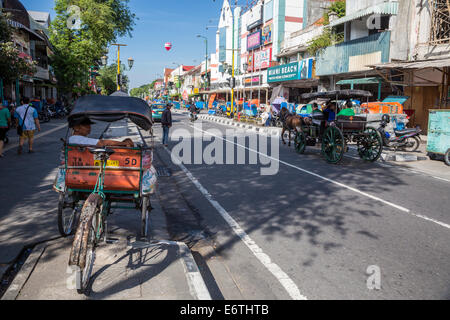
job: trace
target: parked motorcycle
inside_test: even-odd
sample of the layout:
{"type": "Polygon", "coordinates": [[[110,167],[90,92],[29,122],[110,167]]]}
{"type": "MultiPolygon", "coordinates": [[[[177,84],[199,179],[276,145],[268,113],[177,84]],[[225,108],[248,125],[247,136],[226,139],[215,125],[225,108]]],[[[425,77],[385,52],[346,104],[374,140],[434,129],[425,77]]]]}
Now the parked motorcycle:
{"type": "Polygon", "coordinates": [[[380,134],[383,141],[383,145],[389,148],[400,149],[410,152],[413,152],[417,150],[420,144],[420,140],[419,136],[422,131],[418,125],[416,128],[406,128],[402,130],[398,130],[394,129],[394,135],[392,136],[387,132],[385,130],[386,126],[390,123],[390,118],[388,114],[383,114],[381,122],[379,128],[377,129],[380,134]]]}
{"type": "Polygon", "coordinates": [[[41,111],[38,113],[39,121],[42,122],[49,122],[51,117],[51,114],[48,109],[48,106],[43,106],[41,111]]]}
{"type": "Polygon", "coordinates": [[[52,118],[59,119],[63,119],[68,113],[62,105],[58,107],[55,104],[49,106],[49,110],[52,118]]]}

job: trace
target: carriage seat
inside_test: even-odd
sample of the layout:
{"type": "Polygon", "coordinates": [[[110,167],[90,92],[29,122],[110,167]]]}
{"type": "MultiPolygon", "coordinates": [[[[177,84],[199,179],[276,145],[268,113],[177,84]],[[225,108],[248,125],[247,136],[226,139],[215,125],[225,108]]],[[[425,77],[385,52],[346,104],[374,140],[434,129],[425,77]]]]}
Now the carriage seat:
{"type": "Polygon", "coordinates": [[[420,129],[414,128],[405,128],[407,129],[399,130],[394,130],[396,135],[398,136],[412,133],[416,133],[416,132],[420,131],[420,129]]]}
{"type": "Polygon", "coordinates": [[[311,114],[312,123],[315,125],[319,126],[323,126],[325,123],[325,119],[326,121],[324,114],[320,112],[316,112],[311,114]]]}
{"type": "Polygon", "coordinates": [[[358,116],[348,116],[340,115],[342,116],[337,116],[336,121],[336,122],[343,130],[362,131],[364,130],[367,119],[366,117],[358,116]]]}

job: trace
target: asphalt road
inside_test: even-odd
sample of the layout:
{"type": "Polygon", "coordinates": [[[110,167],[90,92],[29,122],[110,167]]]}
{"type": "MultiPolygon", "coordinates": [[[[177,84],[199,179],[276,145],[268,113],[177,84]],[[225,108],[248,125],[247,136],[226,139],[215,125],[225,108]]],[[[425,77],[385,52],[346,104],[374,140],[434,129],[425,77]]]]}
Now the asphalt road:
{"type": "MultiPolygon", "coordinates": [[[[277,174],[264,176],[260,174],[261,164],[186,164],[181,167],[172,163],[168,152],[160,151],[160,155],[176,174],[180,190],[199,216],[199,223],[203,231],[213,237],[218,251],[243,299],[288,299],[292,298],[323,299],[450,299],[450,247],[450,183],[427,175],[407,172],[394,167],[362,162],[352,150],[340,165],[329,165],[321,157],[318,150],[308,147],[304,156],[296,154],[293,147],[279,146],[279,170],[277,174]],[[380,289],[368,289],[376,286],[379,269],[380,289]]],[[[186,137],[193,150],[201,138],[192,136],[215,128],[213,135],[219,136],[231,127],[203,121],[201,128],[194,129],[187,119],[187,114],[176,114],[172,130],[185,129],[180,135],[186,137]]],[[[170,142],[169,149],[179,148],[179,140],[170,142]]],[[[182,214],[168,222],[182,224],[182,214]]],[[[240,145],[239,140],[223,137],[240,145]]],[[[204,141],[202,151],[211,142],[204,141]]],[[[247,161],[253,152],[247,149],[247,161]]],[[[161,131],[157,128],[154,133],[159,136],[161,131]]],[[[218,138],[224,149],[226,143],[218,138]]],[[[249,147],[248,138],[244,146],[249,147]]]]}
{"type": "MultiPolygon", "coordinates": [[[[321,157],[318,150],[308,147],[304,155],[297,155],[292,147],[268,143],[268,150],[279,150],[279,154],[268,152],[279,171],[273,175],[261,175],[261,169],[265,164],[248,164],[249,159],[254,159],[255,152],[246,150],[246,164],[173,164],[170,153],[178,144],[173,135],[168,150],[159,146],[155,153],[159,160],[171,169],[173,185],[161,198],[187,202],[186,210],[169,203],[174,209],[166,217],[171,238],[179,240],[203,237],[212,242],[223,271],[209,270],[209,282],[215,282],[220,292],[213,298],[259,299],[450,299],[450,249],[448,245],[450,238],[449,182],[429,175],[406,171],[396,167],[367,163],[355,158],[356,154],[352,150],[340,165],[329,165],[321,157]],[[379,283],[380,289],[369,289],[379,283]]],[[[9,265],[25,245],[58,237],[56,221],[57,195],[51,188],[58,163],[58,153],[61,147],[60,138],[65,136],[64,121],[53,121],[42,126],[42,136],[35,141],[35,154],[16,155],[14,132],[5,158],[0,159],[0,267],[9,265]]],[[[202,141],[200,134],[204,131],[217,136],[232,128],[215,123],[203,122],[202,127],[194,129],[185,114],[173,114],[174,124],[170,134],[178,132],[192,147],[204,151],[211,141],[202,141]]],[[[249,141],[225,137],[234,148],[234,155],[224,150],[223,159],[236,163],[239,143],[264,154],[260,147],[249,146],[249,141]]],[[[160,140],[161,129],[159,123],[155,127],[156,141],[160,140]]],[[[119,126],[114,129],[119,137],[122,130],[119,126]]],[[[98,127],[93,134],[99,134],[103,129],[98,127]]],[[[189,157],[186,152],[185,157],[194,160],[194,152],[189,157]]],[[[218,137],[217,142],[225,143],[218,137]]]]}

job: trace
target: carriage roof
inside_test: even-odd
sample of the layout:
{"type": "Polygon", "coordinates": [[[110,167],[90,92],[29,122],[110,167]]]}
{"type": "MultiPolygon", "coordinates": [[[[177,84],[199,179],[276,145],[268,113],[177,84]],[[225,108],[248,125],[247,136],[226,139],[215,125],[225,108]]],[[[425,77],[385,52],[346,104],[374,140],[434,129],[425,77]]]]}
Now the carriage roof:
{"type": "Polygon", "coordinates": [[[332,91],[316,92],[310,93],[306,93],[301,95],[301,98],[305,100],[324,99],[330,99],[328,100],[335,99],[337,100],[342,99],[355,98],[368,97],[372,97],[372,93],[368,91],[360,90],[334,90],[332,91]]]}
{"type": "Polygon", "coordinates": [[[152,118],[150,109],[145,101],[141,99],[133,97],[90,95],[88,96],[80,97],[76,102],[74,107],[68,118],[68,122],[76,121],[85,118],[101,121],[112,122],[127,118],[144,130],[149,130],[152,125],[152,118]]]}

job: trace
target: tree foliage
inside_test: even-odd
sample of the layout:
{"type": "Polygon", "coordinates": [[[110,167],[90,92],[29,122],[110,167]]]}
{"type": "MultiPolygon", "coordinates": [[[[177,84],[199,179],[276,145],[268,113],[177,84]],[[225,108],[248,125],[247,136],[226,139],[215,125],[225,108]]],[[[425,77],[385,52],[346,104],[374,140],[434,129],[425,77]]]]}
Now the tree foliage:
{"type": "MultiPolygon", "coordinates": [[[[97,78],[97,85],[102,88],[102,94],[109,95],[117,91],[117,63],[114,63],[99,70],[99,75],[97,78]]],[[[122,87],[128,87],[129,80],[126,75],[122,75],[123,82],[122,87]]],[[[121,64],[121,70],[126,71],[126,68],[124,64],[121,64]]]]}
{"type": "Polygon", "coordinates": [[[0,76],[5,82],[9,82],[19,78],[24,75],[28,75],[32,76],[36,72],[35,65],[31,60],[20,56],[20,51],[13,46],[15,45],[11,42],[12,36],[12,32],[10,27],[7,22],[7,18],[4,14],[0,13],[0,76]]]}
{"type": "Polygon", "coordinates": [[[329,13],[332,12],[336,13],[338,18],[345,16],[346,10],[346,4],[345,0],[339,0],[341,1],[337,1],[333,2],[326,12],[325,12],[323,16],[324,18],[324,25],[328,25],[329,23],[329,13]]]}
{"type": "Polygon", "coordinates": [[[313,56],[320,52],[327,47],[343,42],[344,38],[343,34],[337,34],[329,27],[326,26],[329,25],[329,13],[333,12],[337,13],[338,18],[345,16],[345,0],[333,2],[326,12],[324,14],[324,25],[325,25],[323,33],[315,38],[308,42],[308,53],[313,56]]]}
{"type": "Polygon", "coordinates": [[[64,92],[71,92],[75,86],[86,87],[89,79],[89,67],[93,65],[99,65],[100,59],[107,51],[108,46],[119,37],[127,35],[131,36],[131,32],[135,23],[135,16],[128,7],[129,0],[55,0],[55,7],[56,17],[53,21],[50,29],[51,41],[56,52],[51,59],[51,64],[54,69],[58,82],[59,89],[64,92]],[[68,21],[80,18],[81,26],[77,29],[69,28],[68,21]],[[72,4],[80,7],[80,14],[67,10],[72,4]]]}
{"type": "Polygon", "coordinates": [[[154,85],[156,81],[154,81],[150,84],[145,84],[137,88],[133,88],[130,92],[130,95],[135,97],[139,97],[148,95],[150,90],[154,88],[154,85]]]}

